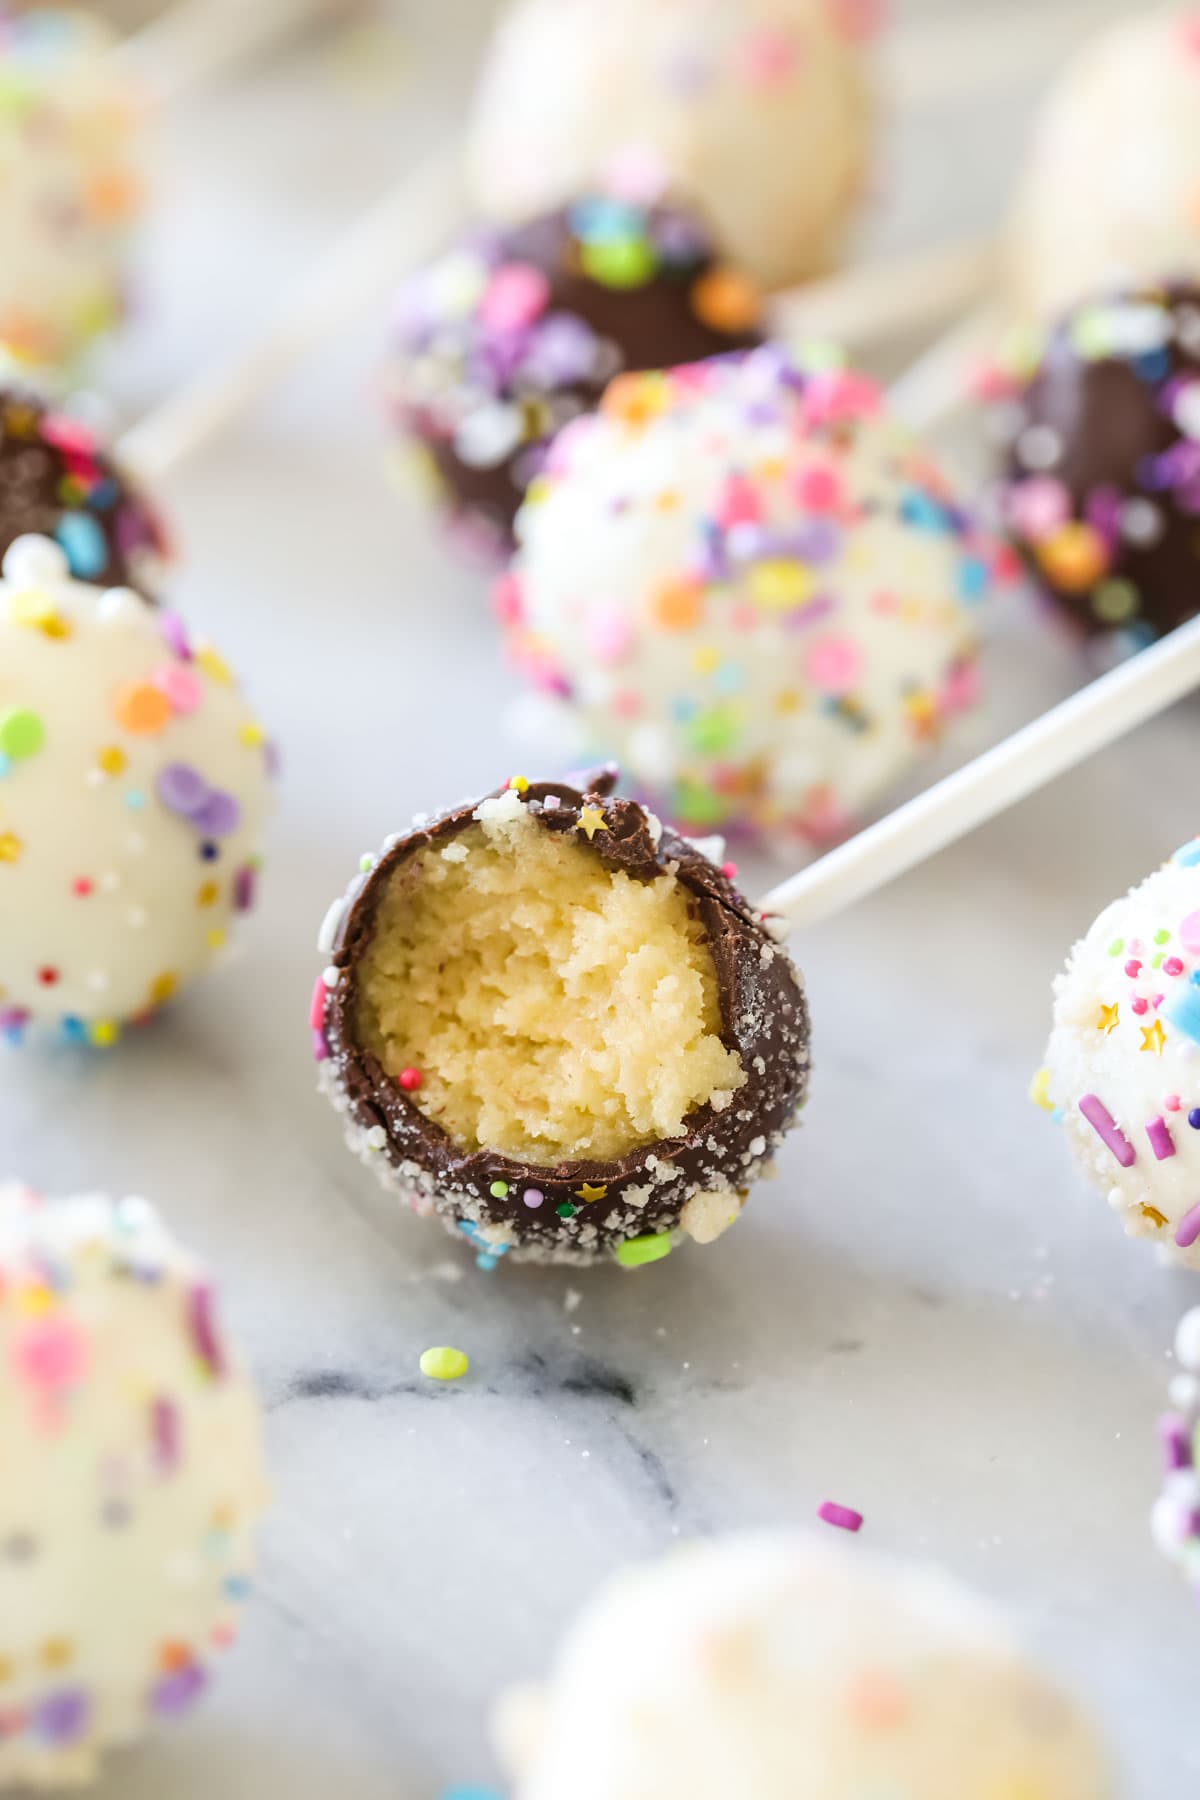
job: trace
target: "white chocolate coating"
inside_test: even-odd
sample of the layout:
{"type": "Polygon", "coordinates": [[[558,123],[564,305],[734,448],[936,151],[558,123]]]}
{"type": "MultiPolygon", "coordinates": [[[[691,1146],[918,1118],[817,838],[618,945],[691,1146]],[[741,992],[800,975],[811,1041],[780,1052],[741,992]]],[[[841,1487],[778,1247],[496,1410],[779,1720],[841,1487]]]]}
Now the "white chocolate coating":
{"type": "Polygon", "coordinates": [[[1119,1215],[1128,1235],[1150,1240],[1176,1261],[1200,1269],[1200,924],[1200,839],[1178,850],[1174,859],[1101,913],[1070,954],[1065,972],[1054,981],[1054,1025],[1033,1097],[1060,1115],[1071,1151],[1084,1173],[1119,1215]]]}
{"type": "Polygon", "coordinates": [[[9,549],[0,586],[0,1031],[19,1037],[28,1024],[53,1024],[72,1042],[111,1043],[124,1022],[146,1016],[207,965],[224,942],[232,915],[252,898],[254,864],[269,797],[269,747],[224,664],[212,649],[189,650],[178,621],[127,590],[105,591],[67,578],[65,557],[48,539],[24,538],[9,549]]]}
{"type": "Polygon", "coordinates": [[[944,723],[974,698],[975,610],[992,572],[992,547],[979,541],[929,457],[886,412],[879,391],[856,374],[800,371],[773,345],[745,358],[613,382],[600,412],[562,432],[517,521],[519,555],[496,595],[516,665],[545,695],[552,724],[565,714],[577,734],[566,746],[573,762],[616,757],[633,784],[689,832],[738,827],[819,844],[837,837],[926,751],[944,723]]]}
{"type": "Polygon", "coordinates": [[[34,362],[54,367],[73,363],[95,338],[116,325],[125,307],[130,224],[141,204],[139,104],[110,53],[116,36],[99,19],[69,8],[38,8],[26,13],[6,13],[0,23],[0,75],[5,95],[0,128],[0,339],[34,362]]]}
{"type": "Polygon", "coordinates": [[[0,1185],[0,1789],[73,1785],[89,1779],[103,1750],[139,1736],[153,1719],[180,1715],[201,1695],[234,1635],[237,1615],[249,1584],[253,1530],[267,1500],[260,1422],[254,1391],[219,1336],[207,1276],[174,1242],[144,1201],[90,1197],[47,1203],[18,1185],[0,1185]]]}
{"type": "Polygon", "coordinates": [[[862,40],[873,25],[874,8],[860,0],[562,0],[517,0],[500,24],[478,94],[468,145],[469,173],[476,200],[487,215],[508,223],[534,217],[600,187],[645,181],[668,187],[705,216],[723,253],[767,288],[785,286],[819,273],[836,260],[847,224],[865,185],[874,119],[862,40]]]}
{"type": "Polygon", "coordinates": [[[497,1732],[517,1775],[516,1800],[814,1800],[863,1800],[869,1795],[935,1800],[1100,1800],[1111,1793],[1102,1753],[1087,1722],[1044,1675],[1031,1668],[984,1608],[937,1572],[878,1562],[862,1551],[799,1536],[762,1534],[693,1545],[615,1579],[571,1631],[544,1695],[522,1697],[501,1712],[497,1732]]]}
{"type": "Polygon", "coordinates": [[[1047,322],[1081,300],[1148,281],[1200,276],[1200,14],[1194,6],[1148,7],[1098,35],[1069,65],[1054,88],[1037,127],[1018,195],[1010,237],[1010,282],[1020,311],[1037,322],[1047,322]]]}

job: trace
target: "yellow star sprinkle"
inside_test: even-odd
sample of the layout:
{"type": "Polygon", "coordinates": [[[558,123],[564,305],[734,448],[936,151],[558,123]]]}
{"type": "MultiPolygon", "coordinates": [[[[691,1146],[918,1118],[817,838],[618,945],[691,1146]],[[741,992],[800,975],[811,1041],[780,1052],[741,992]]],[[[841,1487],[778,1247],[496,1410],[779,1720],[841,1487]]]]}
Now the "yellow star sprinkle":
{"type": "Polygon", "coordinates": [[[241,726],[238,735],[241,744],[250,748],[257,748],[262,746],[265,741],[265,732],[262,726],[254,721],[248,721],[241,726]]]}
{"type": "Polygon", "coordinates": [[[1138,1207],[1143,1216],[1153,1223],[1156,1229],[1162,1229],[1167,1223],[1166,1217],[1154,1207],[1143,1203],[1138,1207]]]}
{"type": "Polygon", "coordinates": [[[1049,1112],[1054,1111],[1054,1104],[1049,1095],[1050,1071],[1044,1067],[1037,1071],[1030,1085],[1029,1096],[1033,1103],[1043,1110],[1049,1112]]]}
{"type": "Polygon", "coordinates": [[[20,838],[14,833],[10,831],[0,833],[0,863],[15,864],[20,858],[24,847],[20,838]]]}
{"type": "Polygon", "coordinates": [[[578,828],[584,832],[591,843],[597,831],[609,829],[604,819],[603,809],[599,807],[585,806],[581,808],[578,824],[578,828]]]}
{"type": "Polygon", "coordinates": [[[227,663],[212,645],[204,644],[195,651],[195,662],[213,680],[223,685],[233,685],[233,675],[227,663]]]}
{"type": "Polygon", "coordinates": [[[1165,1035],[1161,1020],[1155,1019],[1153,1025],[1142,1028],[1142,1043],[1140,1047],[1141,1051],[1161,1055],[1165,1040],[1165,1035]]]}
{"type": "Polygon", "coordinates": [[[1119,1023],[1119,1006],[1116,1002],[1110,1005],[1101,1002],[1099,1017],[1096,1022],[1096,1029],[1109,1036],[1119,1023]]]}
{"type": "Polygon", "coordinates": [[[593,1186],[585,1182],[576,1193],[576,1197],[585,1202],[593,1202],[604,1198],[607,1193],[607,1185],[593,1186]]]}

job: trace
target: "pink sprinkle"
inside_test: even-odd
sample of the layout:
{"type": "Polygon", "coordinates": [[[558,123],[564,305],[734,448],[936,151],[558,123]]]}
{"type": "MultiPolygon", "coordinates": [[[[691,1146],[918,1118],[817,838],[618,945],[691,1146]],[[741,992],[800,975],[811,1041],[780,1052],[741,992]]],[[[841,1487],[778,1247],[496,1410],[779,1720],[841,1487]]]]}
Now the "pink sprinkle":
{"type": "Polygon", "coordinates": [[[1132,1003],[1132,1009],[1134,1013],[1140,1016],[1145,1014],[1149,1009],[1149,1002],[1145,999],[1140,997],[1134,999],[1132,1003]]]}
{"type": "Polygon", "coordinates": [[[67,414],[47,412],[40,423],[40,434],[45,442],[61,450],[91,457],[98,447],[96,437],[83,422],[67,414]]]}
{"type": "Polygon", "coordinates": [[[1165,973],[1169,976],[1176,977],[1183,973],[1184,965],[1182,960],[1176,957],[1170,957],[1164,962],[1163,967],[1165,973]]]}
{"type": "Polygon", "coordinates": [[[523,330],[532,324],[544,311],[550,299],[550,288],[546,276],[531,264],[512,263],[501,266],[492,277],[479,307],[479,318],[486,328],[502,332],[523,330]]]}
{"type": "Polygon", "coordinates": [[[1156,1159],[1160,1161],[1173,1157],[1177,1152],[1164,1119],[1160,1116],[1149,1121],[1146,1125],[1146,1132],[1156,1159]]]}
{"type": "Polygon", "coordinates": [[[151,678],[152,683],[168,700],[174,713],[185,716],[195,712],[205,698],[203,684],[190,668],[173,665],[168,665],[154,672],[151,678]]]}
{"type": "Polygon", "coordinates": [[[310,1009],[309,1022],[310,1028],[315,1031],[319,1031],[323,1025],[328,992],[323,977],[319,976],[315,982],[310,1009]]]}
{"type": "Polygon", "coordinates": [[[319,1063],[329,1059],[330,1055],[329,1045],[323,1031],[313,1030],[312,1039],[314,1060],[319,1063]]]}
{"type": "Polygon", "coordinates": [[[826,1500],[818,1509],[818,1518],[836,1528],[856,1533],[860,1530],[864,1522],[864,1516],[855,1510],[826,1500]]]}
{"type": "Polygon", "coordinates": [[[225,1372],[225,1360],[215,1322],[213,1289],[204,1282],[193,1286],[189,1294],[187,1307],[188,1323],[193,1346],[199,1358],[213,1376],[220,1378],[225,1372]]]}
{"type": "Polygon", "coordinates": [[[492,601],[493,609],[500,623],[510,626],[520,623],[523,611],[521,585],[518,577],[510,572],[497,578],[492,590],[492,601]]]}
{"type": "Polygon", "coordinates": [[[818,512],[834,511],[840,503],[842,495],[841,478],[834,468],[820,466],[803,470],[796,481],[796,493],[801,505],[818,512]]]}
{"type": "Polygon", "coordinates": [[[1185,1249],[1192,1247],[1200,1236],[1200,1203],[1191,1208],[1180,1221],[1175,1234],[1175,1244],[1179,1247],[1185,1249]]]}
{"type": "Polygon", "coordinates": [[[727,530],[736,525],[757,523],[762,520],[763,511],[761,494],[754,484],[743,475],[735,473],[728,477],[714,509],[715,516],[719,524],[727,530]]]}
{"type": "Polygon", "coordinates": [[[1129,1168],[1136,1162],[1136,1152],[1096,1094],[1087,1094],[1081,1098],[1078,1104],[1080,1113],[1096,1131],[1122,1167],[1129,1168]]]}
{"type": "Polygon", "coordinates": [[[1164,1102],[1165,1109],[1170,1112],[1178,1112],[1181,1108],[1182,1103],[1179,1094],[1172,1094],[1167,1096],[1164,1102]]]}
{"type": "Polygon", "coordinates": [[[13,1361],[20,1376],[33,1387],[49,1391],[70,1387],[82,1380],[88,1365],[88,1341],[82,1329],[65,1316],[53,1316],[32,1322],[19,1333],[13,1347],[13,1361]]]}
{"type": "Polygon", "coordinates": [[[1135,959],[1128,960],[1124,967],[1124,971],[1127,976],[1134,979],[1140,973],[1142,966],[1141,962],[1135,959]]]}
{"type": "Polygon", "coordinates": [[[720,872],[727,880],[732,881],[736,879],[738,868],[736,863],[732,861],[725,861],[720,866],[720,872]]]}
{"type": "Polygon", "coordinates": [[[1200,911],[1194,911],[1183,919],[1179,928],[1179,937],[1184,950],[1193,954],[1200,953],[1200,911]]]}
{"type": "Polygon", "coordinates": [[[861,651],[855,641],[849,637],[827,637],[813,644],[808,651],[805,661],[807,675],[818,691],[834,695],[842,695],[852,692],[858,680],[862,663],[861,651]]]}

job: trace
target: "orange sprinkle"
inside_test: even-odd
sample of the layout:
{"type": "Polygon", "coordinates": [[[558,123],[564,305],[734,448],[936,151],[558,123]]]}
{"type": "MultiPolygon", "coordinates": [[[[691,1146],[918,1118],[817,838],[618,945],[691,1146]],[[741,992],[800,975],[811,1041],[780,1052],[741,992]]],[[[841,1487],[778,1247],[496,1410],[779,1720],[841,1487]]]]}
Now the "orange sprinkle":
{"type": "Polygon", "coordinates": [[[693,313],[701,323],[716,331],[733,334],[749,331],[757,326],[761,317],[762,297],[757,285],[741,272],[726,266],[718,266],[701,275],[693,285],[690,298],[693,313]]]}
{"type": "Polygon", "coordinates": [[[701,610],[701,585],[693,578],[681,577],[664,582],[656,591],[651,601],[651,613],[657,623],[667,630],[687,630],[699,622],[701,610]]]}
{"type": "Polygon", "coordinates": [[[118,691],[113,708],[115,719],[125,730],[136,735],[156,735],[164,729],[172,715],[169,699],[156,688],[146,683],[127,683],[118,691]]]}
{"type": "Polygon", "coordinates": [[[1038,547],[1038,558],[1049,579],[1070,593],[1085,592],[1104,574],[1109,565],[1109,553],[1104,538],[1089,524],[1075,521],[1063,524],[1053,535],[1038,547]]]}

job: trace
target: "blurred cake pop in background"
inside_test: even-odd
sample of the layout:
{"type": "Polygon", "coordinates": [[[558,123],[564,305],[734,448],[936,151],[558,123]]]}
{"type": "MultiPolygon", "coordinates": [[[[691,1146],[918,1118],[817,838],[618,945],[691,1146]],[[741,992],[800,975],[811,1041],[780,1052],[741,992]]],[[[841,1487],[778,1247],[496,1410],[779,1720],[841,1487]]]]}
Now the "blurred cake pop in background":
{"type": "Polygon", "coordinates": [[[126,305],[130,226],[142,199],[139,153],[140,109],[127,77],[110,54],[115,39],[106,25],[81,11],[53,8],[26,10],[3,6],[0,10],[0,250],[0,342],[35,364],[67,368],[118,322],[126,305]]]}
{"type": "Polygon", "coordinates": [[[1185,844],[1168,863],[1102,912],[1070,954],[1066,968],[1054,983],[1054,1022],[1043,1069],[1034,1082],[1034,1099],[1061,1119],[1074,1160],[1119,1216],[1128,1235],[1150,1240],[1176,1261],[1200,1268],[1200,958],[1200,841],[1185,844]]]}
{"type": "Polygon", "coordinates": [[[1036,321],[1054,320],[1067,307],[1105,295],[1111,288],[1173,278],[1200,278],[1200,9],[1195,6],[1144,9],[1108,29],[1085,46],[1053,89],[1038,126],[1022,179],[1011,229],[1009,277],[1021,315],[1036,321]]]}
{"type": "Polygon", "coordinates": [[[270,795],[270,748],[222,659],[211,647],[190,644],[178,616],[158,611],[129,588],[106,589],[69,580],[64,553],[46,538],[24,538],[8,550],[0,594],[0,1031],[18,1041],[30,1026],[52,1026],[67,1042],[109,1045],[127,1022],[147,1018],[208,964],[226,940],[233,915],[252,903],[260,835],[270,795]]]}
{"type": "Polygon", "coordinates": [[[836,838],[929,748],[948,720],[973,702],[977,613],[992,576],[996,551],[975,528],[927,453],[890,415],[875,385],[837,366],[800,366],[772,345],[741,358],[616,380],[597,413],[566,429],[518,519],[519,553],[495,596],[514,664],[541,696],[519,709],[520,728],[571,755],[616,755],[632,781],[688,828],[738,827],[815,842],[836,838]]]}
{"type": "Polygon", "coordinates": [[[484,214],[509,223],[535,217],[608,183],[620,171],[627,183],[641,177],[697,208],[732,262],[770,289],[818,275],[836,261],[867,180],[874,130],[866,45],[875,25],[875,0],[605,0],[517,0],[502,20],[479,87],[468,143],[469,177],[484,214]]]}
{"type": "Polygon", "coordinates": [[[619,373],[693,361],[758,342],[759,298],[755,285],[719,258],[698,221],[676,207],[595,195],[511,231],[479,230],[433,266],[408,280],[398,300],[387,399],[395,424],[422,455],[458,534],[487,553],[511,548],[513,520],[529,482],[542,466],[549,440],[565,423],[596,405],[608,380],[619,373]]]}
{"type": "Polygon", "coordinates": [[[1137,648],[1200,611],[1200,285],[1150,285],[1078,304],[1051,332],[1042,352],[1014,367],[1014,387],[999,415],[1009,461],[1000,496],[1004,522],[1039,584],[1078,627],[1088,634],[1111,633],[1123,647],[1137,648]]]}
{"type": "Polygon", "coordinates": [[[146,1202],[89,1197],[46,1203],[27,1188],[0,1183],[0,1649],[0,1788],[76,1786],[93,1776],[101,1753],[191,1709],[236,1635],[237,1617],[250,1585],[254,1531],[267,1497],[259,1408],[249,1382],[219,1329],[212,1287],[202,1267],[175,1243],[146,1202]]]}
{"type": "Polygon", "coordinates": [[[496,1736],[516,1777],[515,1800],[723,1800],[734,1793],[746,1800],[865,1800],[866,1795],[920,1796],[920,1800],[1034,1800],[1105,1800],[1113,1793],[1104,1753],[1090,1724],[1047,1676],[1030,1663],[987,1608],[935,1570],[894,1564],[797,1535],[763,1534],[688,1546],[612,1580],[572,1628],[545,1690],[517,1691],[499,1710],[496,1736]],[[597,1729],[597,1694],[603,1694],[603,1729],[597,1729]]]}
{"type": "Polygon", "coordinates": [[[1152,1533],[1162,1553],[1179,1566],[1188,1584],[1200,1591],[1200,1387],[1200,1308],[1193,1309],[1182,1318],[1175,1337],[1175,1354],[1178,1368],[1170,1384],[1170,1411],[1160,1419],[1160,1438],[1164,1468],[1164,1487],[1152,1513],[1152,1533]]]}

